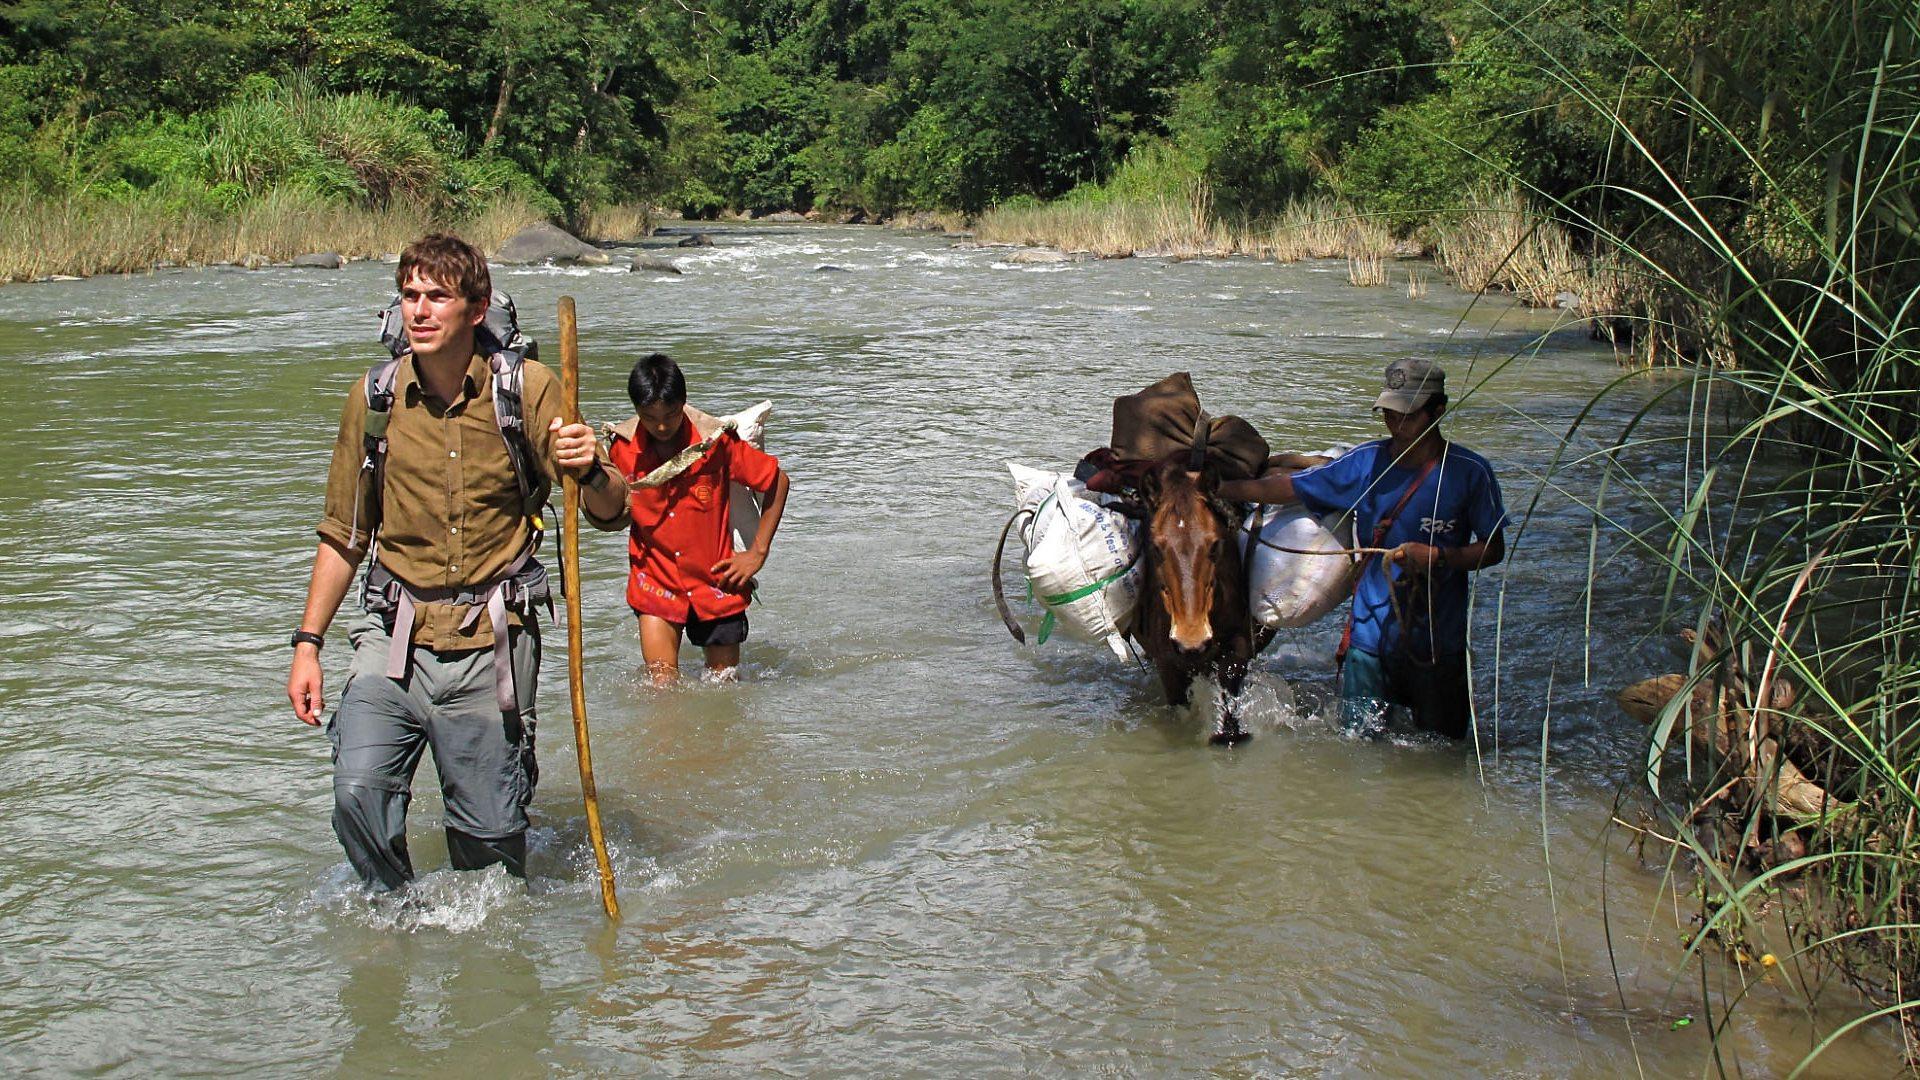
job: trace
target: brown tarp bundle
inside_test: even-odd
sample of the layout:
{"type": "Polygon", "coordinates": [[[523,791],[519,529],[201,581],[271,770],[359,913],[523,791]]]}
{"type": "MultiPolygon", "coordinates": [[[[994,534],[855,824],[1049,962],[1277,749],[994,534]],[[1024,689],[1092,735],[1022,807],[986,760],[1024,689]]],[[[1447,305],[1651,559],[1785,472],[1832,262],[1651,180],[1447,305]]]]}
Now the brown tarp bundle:
{"type": "MultiPolygon", "coordinates": [[[[1121,463],[1158,462],[1175,453],[1186,454],[1194,442],[1194,427],[1202,409],[1189,373],[1181,372],[1169,376],[1138,393],[1115,398],[1110,446],[1121,463]]],[[[1223,479],[1247,479],[1261,474],[1270,451],[1267,442],[1247,421],[1232,415],[1211,418],[1207,438],[1207,455],[1223,479]]]]}

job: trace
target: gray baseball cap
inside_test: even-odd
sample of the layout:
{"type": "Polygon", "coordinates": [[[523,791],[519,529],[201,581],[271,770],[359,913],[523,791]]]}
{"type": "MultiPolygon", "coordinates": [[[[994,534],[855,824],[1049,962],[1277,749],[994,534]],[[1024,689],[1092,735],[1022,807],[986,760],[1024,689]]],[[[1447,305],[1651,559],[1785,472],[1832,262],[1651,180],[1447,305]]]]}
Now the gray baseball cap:
{"type": "Polygon", "coordinates": [[[1377,397],[1374,408],[1406,413],[1418,411],[1435,395],[1445,393],[1445,372],[1438,365],[1423,357],[1413,357],[1395,360],[1386,368],[1383,392],[1377,397]]]}

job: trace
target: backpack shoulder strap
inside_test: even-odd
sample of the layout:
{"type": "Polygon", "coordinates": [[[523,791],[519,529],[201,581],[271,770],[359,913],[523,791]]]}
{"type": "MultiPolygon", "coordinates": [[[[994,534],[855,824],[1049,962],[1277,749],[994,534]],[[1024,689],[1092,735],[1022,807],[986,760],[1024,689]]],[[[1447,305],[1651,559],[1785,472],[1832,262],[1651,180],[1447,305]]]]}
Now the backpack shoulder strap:
{"type": "Polygon", "coordinates": [[[539,467],[526,429],[524,394],[524,354],[512,349],[503,349],[492,354],[489,359],[493,388],[495,421],[506,445],[520,495],[523,513],[536,517],[551,493],[551,483],[539,467]]]}
{"type": "Polygon", "coordinates": [[[384,440],[394,401],[394,392],[399,364],[406,354],[403,353],[372,365],[363,381],[363,391],[367,407],[365,429],[368,437],[384,440]]]}
{"type": "Polygon", "coordinates": [[[392,412],[397,371],[402,357],[395,356],[374,364],[362,379],[362,391],[367,405],[363,425],[363,460],[360,471],[361,483],[369,485],[370,499],[355,499],[354,521],[350,524],[349,546],[357,546],[360,505],[368,501],[372,509],[368,532],[370,543],[378,529],[381,510],[385,460],[388,446],[387,431],[392,412]]]}

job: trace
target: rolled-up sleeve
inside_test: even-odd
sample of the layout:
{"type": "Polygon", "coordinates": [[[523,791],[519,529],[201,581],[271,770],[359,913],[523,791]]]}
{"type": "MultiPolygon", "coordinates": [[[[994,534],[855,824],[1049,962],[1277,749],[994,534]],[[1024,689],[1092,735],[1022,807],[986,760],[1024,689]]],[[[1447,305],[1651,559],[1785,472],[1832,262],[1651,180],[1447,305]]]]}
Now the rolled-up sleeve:
{"type": "Polygon", "coordinates": [[[323,514],[316,530],[320,538],[345,552],[350,558],[357,559],[366,554],[375,520],[371,483],[363,482],[361,467],[365,457],[364,448],[365,400],[358,383],[347,395],[340,419],[327,480],[323,514]]]}

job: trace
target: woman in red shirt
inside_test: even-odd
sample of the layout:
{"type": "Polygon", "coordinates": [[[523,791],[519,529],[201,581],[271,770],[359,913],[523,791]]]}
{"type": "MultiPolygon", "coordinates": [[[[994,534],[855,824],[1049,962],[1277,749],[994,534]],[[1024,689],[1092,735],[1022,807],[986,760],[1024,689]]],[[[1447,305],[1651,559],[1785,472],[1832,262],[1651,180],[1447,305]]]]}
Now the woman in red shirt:
{"type": "Polygon", "coordinates": [[[678,653],[682,634],[703,650],[709,677],[728,678],[739,663],[740,645],[748,635],[746,608],[783,513],[790,482],[774,458],[752,446],[719,421],[688,406],[684,374],[670,357],[656,352],[637,361],[629,377],[629,393],[637,414],[614,429],[608,457],[630,479],[631,524],[627,600],[638,616],[642,653],[655,685],[669,685],[678,679],[678,653]],[[732,550],[728,492],[734,482],[768,495],[755,537],[746,551],[732,550]]]}

